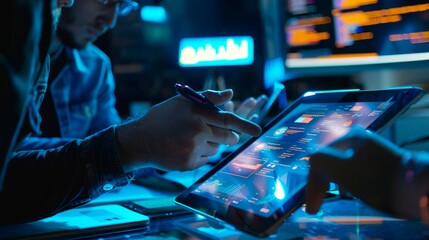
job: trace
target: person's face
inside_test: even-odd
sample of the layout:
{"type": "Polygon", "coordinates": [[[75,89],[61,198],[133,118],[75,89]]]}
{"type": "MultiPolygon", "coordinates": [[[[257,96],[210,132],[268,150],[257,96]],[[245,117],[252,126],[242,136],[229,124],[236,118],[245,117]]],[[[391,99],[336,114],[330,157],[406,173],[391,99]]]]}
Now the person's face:
{"type": "Polygon", "coordinates": [[[71,47],[81,49],[85,47],[90,43],[95,41],[108,30],[112,28],[116,25],[118,14],[118,4],[115,3],[111,4],[103,4],[96,0],[75,0],[73,7],[63,9],[60,19],[57,33],[63,43],[71,47]]]}

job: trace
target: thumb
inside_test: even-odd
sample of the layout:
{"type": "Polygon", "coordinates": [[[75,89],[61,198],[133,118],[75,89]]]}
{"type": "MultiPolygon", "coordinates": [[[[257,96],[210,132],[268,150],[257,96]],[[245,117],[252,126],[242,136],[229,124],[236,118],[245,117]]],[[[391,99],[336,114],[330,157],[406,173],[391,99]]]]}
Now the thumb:
{"type": "Polygon", "coordinates": [[[225,89],[227,90],[217,91],[209,90],[202,92],[203,95],[207,97],[209,101],[216,105],[221,105],[231,100],[233,96],[233,90],[229,89],[225,89]]]}

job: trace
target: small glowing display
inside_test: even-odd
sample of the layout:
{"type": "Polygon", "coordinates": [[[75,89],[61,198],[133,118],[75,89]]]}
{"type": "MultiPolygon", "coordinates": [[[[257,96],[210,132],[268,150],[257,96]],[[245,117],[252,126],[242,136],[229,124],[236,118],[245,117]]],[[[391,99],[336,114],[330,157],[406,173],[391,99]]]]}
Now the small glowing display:
{"type": "Polygon", "coordinates": [[[163,7],[159,6],[145,6],[143,7],[142,8],[140,14],[143,21],[158,23],[166,23],[168,20],[168,15],[166,11],[163,7]]]}
{"type": "Polygon", "coordinates": [[[236,36],[232,37],[219,37],[197,38],[186,38],[181,40],[179,51],[179,65],[183,67],[219,66],[238,65],[248,65],[253,63],[254,53],[254,45],[253,38],[249,36],[236,36]]]}

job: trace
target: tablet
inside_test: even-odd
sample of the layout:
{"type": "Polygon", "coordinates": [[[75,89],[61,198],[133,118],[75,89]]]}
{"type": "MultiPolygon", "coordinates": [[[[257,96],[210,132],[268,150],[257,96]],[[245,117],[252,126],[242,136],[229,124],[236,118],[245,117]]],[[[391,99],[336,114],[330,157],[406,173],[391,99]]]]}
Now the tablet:
{"type": "Polygon", "coordinates": [[[399,88],[380,90],[346,90],[315,92],[307,92],[265,126],[260,136],[252,138],[238,149],[229,155],[215,167],[174,199],[176,204],[224,225],[238,229],[257,236],[266,236],[274,232],[279,224],[303,203],[305,186],[309,169],[307,156],[335,140],[346,133],[351,126],[357,125],[378,133],[424,95],[422,89],[415,87],[399,87],[399,88]]]}

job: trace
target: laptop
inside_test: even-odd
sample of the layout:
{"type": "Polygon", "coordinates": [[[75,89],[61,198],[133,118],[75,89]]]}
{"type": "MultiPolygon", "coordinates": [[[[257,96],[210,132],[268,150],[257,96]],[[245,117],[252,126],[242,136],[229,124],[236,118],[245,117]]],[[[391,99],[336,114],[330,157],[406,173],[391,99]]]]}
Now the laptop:
{"type": "Polygon", "coordinates": [[[229,155],[216,166],[183,192],[176,197],[175,203],[184,208],[207,217],[211,221],[261,237],[267,236],[275,232],[278,226],[303,203],[305,187],[309,170],[308,156],[324,146],[345,135],[352,126],[359,126],[375,132],[380,132],[423,96],[423,92],[421,88],[410,86],[379,90],[346,90],[315,92],[307,92],[265,126],[260,136],[252,138],[235,151],[229,155]]]}

